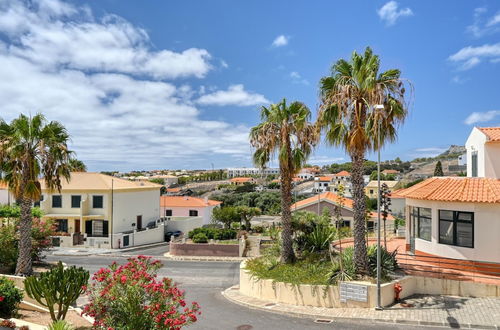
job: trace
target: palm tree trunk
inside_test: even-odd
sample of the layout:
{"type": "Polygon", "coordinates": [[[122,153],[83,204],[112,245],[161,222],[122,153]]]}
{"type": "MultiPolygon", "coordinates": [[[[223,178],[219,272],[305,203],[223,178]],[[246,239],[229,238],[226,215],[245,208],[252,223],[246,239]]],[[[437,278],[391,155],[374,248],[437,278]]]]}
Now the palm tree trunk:
{"type": "Polygon", "coordinates": [[[16,267],[15,274],[19,276],[28,276],[32,274],[32,259],[31,255],[32,249],[31,233],[32,229],[31,201],[31,200],[25,197],[21,199],[20,208],[21,206],[21,213],[19,231],[20,235],[19,242],[19,253],[16,267]]]}
{"type": "Polygon", "coordinates": [[[364,165],[364,153],[359,151],[351,153],[352,165],[352,177],[351,175],[353,189],[354,211],[353,223],[354,249],[354,261],[356,273],[363,275],[368,273],[367,256],[367,252],[365,236],[366,229],[365,228],[366,203],[365,198],[363,173],[364,165]]]}
{"type": "Polygon", "coordinates": [[[281,200],[282,222],[283,227],[282,236],[282,248],[281,261],[285,263],[293,263],[296,259],[293,248],[292,234],[291,219],[291,181],[289,178],[289,174],[284,171],[280,164],[281,170],[281,200]]]}

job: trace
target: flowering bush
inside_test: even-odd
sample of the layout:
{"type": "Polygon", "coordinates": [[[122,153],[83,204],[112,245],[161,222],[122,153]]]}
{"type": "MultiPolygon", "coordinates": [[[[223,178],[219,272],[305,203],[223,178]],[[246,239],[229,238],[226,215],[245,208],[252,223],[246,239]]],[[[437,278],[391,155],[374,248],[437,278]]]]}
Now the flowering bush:
{"type": "Polygon", "coordinates": [[[89,297],[89,304],[85,306],[83,313],[95,319],[94,327],[98,329],[121,329],[125,330],[146,329],[179,329],[196,321],[200,313],[199,306],[196,302],[192,302],[190,307],[186,307],[186,303],[184,299],[184,292],[176,287],[170,278],[157,279],[157,273],[162,265],[158,260],[153,260],[149,257],[139,256],[135,258],[129,258],[127,264],[121,265],[114,263],[108,268],[101,268],[93,277],[93,282],[87,290],[89,297]]]}
{"type": "Polygon", "coordinates": [[[0,277],[0,317],[9,317],[14,315],[17,309],[19,304],[23,298],[23,294],[21,290],[15,287],[14,281],[8,279],[4,277],[0,277]]]}

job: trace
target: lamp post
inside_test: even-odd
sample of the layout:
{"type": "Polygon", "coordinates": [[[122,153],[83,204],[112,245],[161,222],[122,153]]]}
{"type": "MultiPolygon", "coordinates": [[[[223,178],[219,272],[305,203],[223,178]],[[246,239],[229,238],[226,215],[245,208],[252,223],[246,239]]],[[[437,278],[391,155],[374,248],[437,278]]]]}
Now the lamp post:
{"type": "MultiPolygon", "coordinates": [[[[377,120],[377,150],[378,154],[377,169],[377,184],[378,188],[377,199],[377,269],[376,273],[377,295],[377,303],[375,309],[378,310],[382,310],[381,301],[381,224],[381,208],[380,191],[381,187],[380,182],[380,126],[380,120],[377,120]]],[[[384,109],[384,105],[378,103],[374,108],[381,111],[384,109]]]]}

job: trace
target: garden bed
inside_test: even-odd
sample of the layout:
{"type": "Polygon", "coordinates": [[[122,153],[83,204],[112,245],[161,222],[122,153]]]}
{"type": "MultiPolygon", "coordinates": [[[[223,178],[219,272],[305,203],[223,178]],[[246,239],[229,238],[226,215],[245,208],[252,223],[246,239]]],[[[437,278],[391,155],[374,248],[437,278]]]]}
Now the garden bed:
{"type": "Polygon", "coordinates": [[[188,243],[170,242],[170,254],[174,256],[208,256],[231,257],[239,257],[239,244],[220,244],[198,243],[188,243]]]}
{"type": "MultiPolygon", "coordinates": [[[[17,318],[23,321],[34,323],[45,326],[51,325],[52,321],[49,313],[40,312],[34,311],[22,310],[22,309],[18,311],[19,315],[17,318]]],[[[93,325],[74,310],[70,310],[67,314],[65,320],[70,324],[77,330],[91,329],[93,325]]]]}

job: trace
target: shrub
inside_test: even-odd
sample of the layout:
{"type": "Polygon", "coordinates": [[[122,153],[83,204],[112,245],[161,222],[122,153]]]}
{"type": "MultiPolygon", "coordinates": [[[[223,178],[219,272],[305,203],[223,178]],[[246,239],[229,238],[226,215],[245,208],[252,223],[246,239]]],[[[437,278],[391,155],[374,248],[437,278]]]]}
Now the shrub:
{"type": "Polygon", "coordinates": [[[16,327],[16,326],[15,322],[14,322],[10,320],[4,320],[0,322],[0,327],[8,328],[13,329],[17,328],[16,327]]]}
{"type": "Polygon", "coordinates": [[[58,320],[60,321],[55,321],[51,324],[48,326],[47,330],[73,330],[74,328],[64,320],[58,320]]]}
{"type": "Polygon", "coordinates": [[[207,243],[208,241],[208,240],[207,236],[203,233],[199,233],[195,235],[194,235],[192,239],[193,242],[196,243],[207,243]]]}
{"type": "Polygon", "coordinates": [[[336,235],[336,231],[332,226],[319,225],[314,228],[312,232],[304,235],[303,245],[302,247],[306,250],[313,252],[319,252],[324,251],[329,249],[329,245],[334,239],[336,235]]]}
{"type": "Polygon", "coordinates": [[[18,238],[16,236],[16,229],[14,225],[5,225],[0,227],[0,245],[2,248],[0,255],[0,264],[5,267],[11,272],[15,270],[18,254],[17,242],[18,238]]]}
{"type": "Polygon", "coordinates": [[[49,310],[52,320],[55,321],[64,319],[70,306],[75,303],[78,298],[85,290],[89,277],[89,272],[80,267],[71,266],[65,269],[60,261],[57,266],[49,271],[41,273],[39,277],[33,276],[28,277],[24,282],[27,295],[35,300],[49,310]],[[56,315],[55,308],[56,304],[58,308],[56,315]]]}
{"type": "Polygon", "coordinates": [[[21,290],[15,287],[15,285],[13,281],[4,277],[0,277],[0,317],[10,317],[14,315],[17,310],[18,306],[23,298],[23,294],[21,290]]]}
{"type": "Polygon", "coordinates": [[[194,237],[199,234],[204,234],[208,240],[209,239],[224,240],[235,239],[237,235],[236,231],[232,229],[227,229],[215,228],[209,227],[211,228],[196,228],[191,231],[188,233],[188,237],[194,241],[194,237]]]}
{"type": "Polygon", "coordinates": [[[253,229],[252,230],[256,233],[264,233],[265,229],[263,226],[253,226],[253,229]]]}
{"type": "MultiPolygon", "coordinates": [[[[386,250],[384,246],[381,246],[381,277],[384,279],[388,279],[390,274],[391,275],[399,268],[396,257],[397,249],[391,253],[386,250]]],[[[369,246],[367,251],[368,257],[369,271],[371,276],[375,277],[377,268],[377,247],[378,246],[374,245],[369,246]]]]}
{"type": "Polygon", "coordinates": [[[188,308],[185,300],[183,291],[177,288],[169,278],[157,279],[157,272],[163,265],[157,260],[153,261],[150,257],[140,256],[136,258],[129,258],[127,264],[120,266],[114,263],[107,268],[100,269],[93,277],[93,281],[87,292],[89,296],[89,304],[85,306],[83,313],[95,319],[94,328],[103,329],[109,328],[125,330],[146,329],[179,329],[196,321],[199,314],[199,306],[195,301],[188,308]]]}

